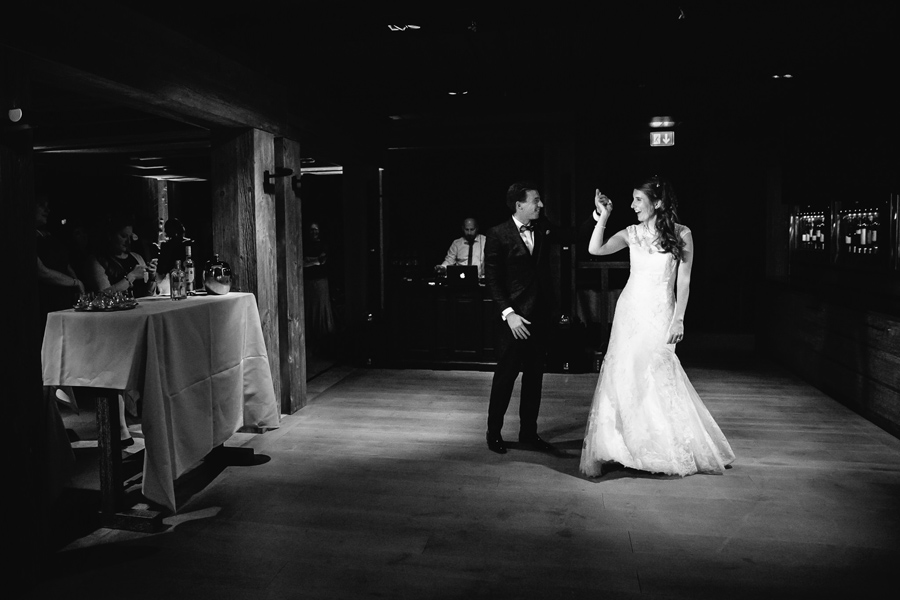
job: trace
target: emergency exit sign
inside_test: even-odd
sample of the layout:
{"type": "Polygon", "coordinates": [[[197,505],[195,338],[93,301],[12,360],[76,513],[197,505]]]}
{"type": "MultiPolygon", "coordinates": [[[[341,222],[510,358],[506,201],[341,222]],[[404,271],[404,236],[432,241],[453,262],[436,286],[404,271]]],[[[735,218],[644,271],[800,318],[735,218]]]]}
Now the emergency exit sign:
{"type": "Polygon", "coordinates": [[[674,146],[675,140],[675,135],[673,131],[660,131],[658,132],[651,132],[650,137],[650,143],[651,147],[674,146]]]}

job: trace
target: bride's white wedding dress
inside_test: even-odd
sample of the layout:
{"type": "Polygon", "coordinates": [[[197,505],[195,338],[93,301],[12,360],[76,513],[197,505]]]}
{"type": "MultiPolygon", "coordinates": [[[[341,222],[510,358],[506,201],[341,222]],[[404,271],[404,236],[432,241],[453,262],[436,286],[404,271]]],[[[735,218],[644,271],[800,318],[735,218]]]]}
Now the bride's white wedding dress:
{"type": "MultiPolygon", "coordinates": [[[[642,236],[640,226],[634,225],[626,228],[631,265],[629,279],[617,303],[607,354],[603,362],[588,419],[581,458],[581,471],[588,476],[600,476],[603,463],[618,463],[638,470],[684,476],[698,472],[721,473],[735,457],[730,445],[691,384],[675,353],[675,346],[666,343],[675,308],[675,286],[678,262],[671,253],[662,253],[642,236]]],[[[683,237],[691,235],[689,228],[677,225],[677,234],[683,237]]]]}

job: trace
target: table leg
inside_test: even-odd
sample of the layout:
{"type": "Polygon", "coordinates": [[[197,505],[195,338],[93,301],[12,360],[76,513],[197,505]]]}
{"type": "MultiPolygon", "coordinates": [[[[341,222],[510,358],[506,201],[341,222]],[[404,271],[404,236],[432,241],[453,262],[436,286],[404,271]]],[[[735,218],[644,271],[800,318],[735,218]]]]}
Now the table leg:
{"type": "Polygon", "coordinates": [[[122,506],[123,494],[121,443],[119,435],[118,395],[117,390],[101,390],[97,400],[97,421],[99,437],[98,443],[100,454],[100,466],[101,510],[104,517],[114,514],[122,506]]]}
{"type": "Polygon", "coordinates": [[[100,390],[97,400],[98,443],[100,454],[101,523],[104,527],[150,533],[163,530],[162,512],[148,509],[137,509],[125,506],[121,440],[120,442],[118,390],[100,390]]]}

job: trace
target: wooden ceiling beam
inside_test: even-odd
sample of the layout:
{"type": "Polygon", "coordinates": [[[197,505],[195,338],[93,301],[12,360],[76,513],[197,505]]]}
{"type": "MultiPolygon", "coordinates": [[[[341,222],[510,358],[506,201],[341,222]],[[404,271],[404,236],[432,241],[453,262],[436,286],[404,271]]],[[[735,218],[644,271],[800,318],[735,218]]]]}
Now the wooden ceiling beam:
{"type": "MultiPolygon", "coordinates": [[[[117,5],[104,6],[103,10],[72,4],[47,7],[40,2],[28,7],[13,8],[9,23],[20,23],[22,27],[10,27],[11,34],[0,40],[0,45],[22,54],[29,63],[30,75],[35,80],[169,119],[208,129],[227,128],[253,128],[291,139],[309,138],[340,152],[367,152],[376,146],[371,143],[371,132],[349,123],[334,123],[318,116],[305,114],[295,99],[293,73],[284,73],[284,81],[276,81],[144,16],[117,5]]],[[[260,31],[260,44],[266,44],[265,32],[260,31]]]]}

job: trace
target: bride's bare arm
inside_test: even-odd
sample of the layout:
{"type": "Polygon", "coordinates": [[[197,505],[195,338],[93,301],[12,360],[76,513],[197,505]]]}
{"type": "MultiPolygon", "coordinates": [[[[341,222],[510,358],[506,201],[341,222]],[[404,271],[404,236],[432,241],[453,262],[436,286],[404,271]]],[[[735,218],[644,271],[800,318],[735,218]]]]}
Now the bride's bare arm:
{"type": "Polygon", "coordinates": [[[685,242],[683,250],[683,257],[678,267],[676,290],[676,304],[672,323],[669,329],[669,335],[668,344],[680,343],[684,335],[684,318],[689,297],[691,273],[694,251],[691,232],[687,229],[682,236],[685,242]]]}
{"type": "Polygon", "coordinates": [[[588,247],[589,253],[593,255],[605,255],[612,254],[627,247],[627,235],[626,230],[621,230],[612,236],[604,243],[603,239],[605,228],[600,226],[595,226],[588,247]]]}
{"type": "Polygon", "coordinates": [[[594,216],[596,223],[590,240],[588,246],[589,253],[593,255],[606,255],[614,253],[627,247],[627,235],[625,230],[621,230],[611,237],[604,243],[604,236],[606,224],[613,208],[612,201],[598,190],[595,190],[595,207],[594,216]]]}

